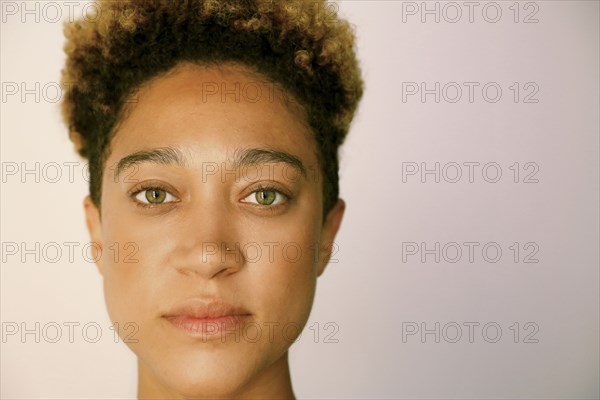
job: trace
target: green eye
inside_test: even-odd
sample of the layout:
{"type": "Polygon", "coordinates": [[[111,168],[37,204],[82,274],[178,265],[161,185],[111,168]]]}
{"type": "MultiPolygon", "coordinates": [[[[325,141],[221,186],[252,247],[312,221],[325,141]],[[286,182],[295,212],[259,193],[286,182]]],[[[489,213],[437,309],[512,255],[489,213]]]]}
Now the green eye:
{"type": "Polygon", "coordinates": [[[265,205],[270,205],[275,201],[276,197],[276,192],[271,190],[261,190],[263,191],[259,191],[255,192],[255,197],[258,204],[265,205]]]}
{"type": "Polygon", "coordinates": [[[151,204],[159,204],[163,202],[166,198],[166,193],[164,190],[158,189],[151,189],[145,191],[145,196],[147,201],[151,204]]]}
{"type": "Polygon", "coordinates": [[[131,195],[139,205],[146,206],[160,206],[169,203],[176,202],[178,199],[167,190],[158,186],[146,186],[140,188],[134,193],[131,195]]]}
{"type": "Polygon", "coordinates": [[[278,190],[274,188],[268,187],[259,187],[253,192],[246,196],[247,197],[241,201],[251,203],[266,209],[276,207],[285,204],[289,199],[289,197],[278,190]]]}

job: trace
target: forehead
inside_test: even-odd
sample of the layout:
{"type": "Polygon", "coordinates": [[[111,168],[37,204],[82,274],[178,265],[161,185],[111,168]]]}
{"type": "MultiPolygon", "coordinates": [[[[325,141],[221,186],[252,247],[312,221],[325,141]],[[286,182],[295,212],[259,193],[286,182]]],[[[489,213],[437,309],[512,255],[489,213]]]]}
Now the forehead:
{"type": "Polygon", "coordinates": [[[222,161],[227,151],[241,147],[264,147],[279,148],[293,153],[312,167],[318,163],[316,143],[312,132],[306,123],[304,112],[288,93],[262,76],[238,65],[201,66],[183,63],[166,74],[155,78],[142,86],[129,100],[124,118],[118,126],[112,142],[110,158],[121,157],[129,153],[153,147],[170,146],[183,148],[208,161],[222,161]]]}

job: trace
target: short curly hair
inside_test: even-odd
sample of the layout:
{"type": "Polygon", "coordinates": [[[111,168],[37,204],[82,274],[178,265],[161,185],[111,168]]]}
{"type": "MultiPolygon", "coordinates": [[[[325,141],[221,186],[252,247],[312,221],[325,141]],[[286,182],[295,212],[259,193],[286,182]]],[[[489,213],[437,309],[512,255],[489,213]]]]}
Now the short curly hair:
{"type": "Polygon", "coordinates": [[[62,73],[62,83],[67,88],[62,105],[63,115],[69,130],[69,135],[80,155],[88,159],[90,174],[90,195],[95,205],[100,207],[102,172],[110,147],[110,140],[126,106],[127,99],[145,82],[170,70],[180,63],[217,64],[231,62],[247,66],[287,90],[302,106],[318,147],[320,168],[323,176],[323,218],[335,204],[339,195],[338,150],[345,138],[363,92],[363,83],[355,49],[355,40],[352,25],[337,16],[336,4],[320,0],[283,1],[271,0],[100,0],[95,3],[96,15],[65,24],[67,61],[62,73]]]}

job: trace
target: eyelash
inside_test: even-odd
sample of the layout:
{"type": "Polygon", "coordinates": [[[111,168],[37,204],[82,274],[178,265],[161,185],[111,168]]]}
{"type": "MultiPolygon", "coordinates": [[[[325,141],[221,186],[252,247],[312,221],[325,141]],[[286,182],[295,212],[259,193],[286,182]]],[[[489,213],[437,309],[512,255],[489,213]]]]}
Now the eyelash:
{"type": "Polygon", "coordinates": [[[141,193],[152,190],[159,190],[163,191],[177,199],[176,195],[172,194],[172,190],[162,185],[152,183],[154,184],[147,184],[136,187],[129,192],[129,195],[136,205],[145,208],[155,208],[161,206],[165,206],[170,205],[179,201],[177,200],[156,204],[141,202],[136,197],[141,193]]]}
{"type": "Polygon", "coordinates": [[[260,192],[266,192],[271,191],[284,198],[282,203],[273,205],[263,205],[252,203],[251,204],[262,209],[273,211],[280,208],[280,207],[285,205],[291,198],[290,194],[285,193],[277,187],[272,185],[259,185],[252,190],[249,194],[244,197],[244,199],[255,193],[260,192]]]}
{"type": "MultiPolygon", "coordinates": [[[[177,199],[176,195],[172,194],[170,190],[164,186],[159,184],[147,184],[136,187],[129,192],[129,195],[137,206],[145,208],[153,208],[170,205],[179,202],[179,200],[156,204],[142,202],[136,199],[139,194],[151,190],[159,190],[163,191],[177,199]]],[[[263,205],[251,203],[252,205],[265,210],[274,211],[287,203],[292,197],[277,187],[272,185],[259,185],[246,195],[244,199],[255,193],[265,191],[272,191],[284,198],[282,203],[274,205],[263,205]]]]}

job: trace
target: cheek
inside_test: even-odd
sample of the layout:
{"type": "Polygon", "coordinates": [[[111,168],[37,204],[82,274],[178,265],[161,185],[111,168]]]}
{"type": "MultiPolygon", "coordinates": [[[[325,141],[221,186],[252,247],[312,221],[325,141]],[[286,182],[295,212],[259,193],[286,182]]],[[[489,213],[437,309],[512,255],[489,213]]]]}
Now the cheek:
{"type": "Polygon", "coordinates": [[[293,228],[281,229],[269,239],[270,247],[263,246],[262,257],[255,262],[247,264],[248,274],[251,278],[254,290],[246,294],[259,302],[259,307],[263,310],[265,322],[295,323],[303,326],[308,318],[314,297],[316,284],[315,236],[313,230],[306,223],[302,225],[297,225],[293,228]]]}
{"type": "Polygon", "coordinates": [[[132,216],[122,212],[107,212],[103,219],[103,243],[102,270],[105,299],[109,314],[112,319],[121,323],[138,321],[144,313],[144,308],[152,306],[151,297],[156,291],[156,272],[148,262],[162,249],[150,240],[141,225],[133,220],[132,216]]]}

